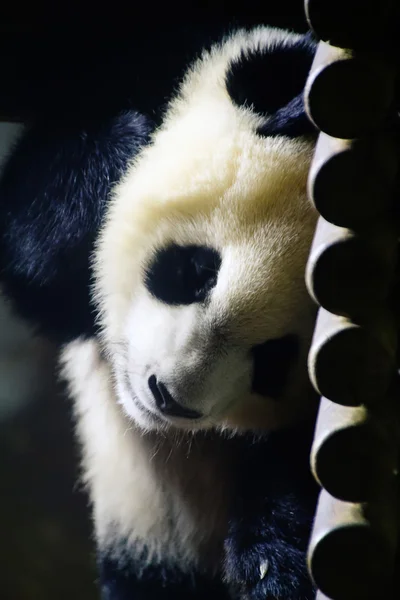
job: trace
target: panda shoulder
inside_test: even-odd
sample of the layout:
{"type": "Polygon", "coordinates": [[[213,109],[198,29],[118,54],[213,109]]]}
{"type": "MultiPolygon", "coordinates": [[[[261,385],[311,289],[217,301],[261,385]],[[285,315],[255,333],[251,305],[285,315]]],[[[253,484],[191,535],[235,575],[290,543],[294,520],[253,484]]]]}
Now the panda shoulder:
{"type": "Polygon", "coordinates": [[[146,118],[133,110],[100,118],[78,115],[67,118],[60,116],[59,120],[38,121],[26,127],[5,160],[0,177],[0,268],[3,290],[12,300],[17,312],[43,334],[61,343],[85,333],[92,334],[94,329],[93,309],[90,304],[90,258],[95,239],[102,222],[111,188],[123,175],[130,161],[147,142],[152,127],[146,118]]]}

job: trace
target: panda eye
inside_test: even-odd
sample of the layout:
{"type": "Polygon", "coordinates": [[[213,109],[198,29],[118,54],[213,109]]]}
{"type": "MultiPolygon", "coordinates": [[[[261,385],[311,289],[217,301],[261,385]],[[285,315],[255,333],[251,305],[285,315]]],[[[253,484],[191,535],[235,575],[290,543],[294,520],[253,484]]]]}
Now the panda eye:
{"type": "Polygon", "coordinates": [[[214,249],[201,246],[184,246],[172,245],[157,252],[155,257],[145,274],[145,285],[149,292],[160,301],[173,305],[187,305],[197,302],[203,302],[212,288],[216,285],[221,259],[220,254],[214,249]]]}

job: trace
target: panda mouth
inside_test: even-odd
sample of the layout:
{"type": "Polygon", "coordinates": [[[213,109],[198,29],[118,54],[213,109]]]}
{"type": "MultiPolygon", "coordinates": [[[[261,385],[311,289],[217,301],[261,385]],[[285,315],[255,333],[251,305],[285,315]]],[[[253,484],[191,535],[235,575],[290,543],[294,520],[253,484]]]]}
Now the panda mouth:
{"type": "Polygon", "coordinates": [[[290,374],[299,357],[300,345],[299,337],[294,334],[289,334],[282,337],[269,340],[252,348],[251,351],[253,362],[252,391],[262,396],[269,397],[277,400],[282,397],[289,380],[290,374]]]}

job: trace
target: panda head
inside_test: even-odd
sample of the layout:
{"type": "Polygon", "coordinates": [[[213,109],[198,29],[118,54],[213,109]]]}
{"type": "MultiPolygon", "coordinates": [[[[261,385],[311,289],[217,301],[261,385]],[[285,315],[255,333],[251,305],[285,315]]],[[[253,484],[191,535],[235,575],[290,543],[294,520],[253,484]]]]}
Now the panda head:
{"type": "Polygon", "coordinates": [[[317,217],[306,196],[306,181],[315,138],[303,110],[302,93],[315,48],[306,38],[267,28],[259,28],[250,32],[240,31],[203,55],[185,77],[177,98],[170,105],[163,124],[115,191],[95,257],[96,292],[106,349],[113,365],[118,399],[128,416],[145,429],[183,428],[193,430],[216,427],[231,430],[262,430],[280,427],[309,413],[315,406],[315,397],[310,393],[306,369],[306,358],[316,312],[304,286],[304,271],[317,217]]]}

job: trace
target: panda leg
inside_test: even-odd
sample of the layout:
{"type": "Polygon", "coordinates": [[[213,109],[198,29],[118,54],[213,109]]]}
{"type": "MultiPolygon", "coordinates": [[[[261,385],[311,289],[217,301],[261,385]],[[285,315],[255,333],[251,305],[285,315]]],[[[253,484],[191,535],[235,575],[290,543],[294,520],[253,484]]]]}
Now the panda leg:
{"type": "Polygon", "coordinates": [[[177,567],[159,565],[142,567],[139,560],[131,560],[122,564],[106,555],[100,555],[98,566],[100,580],[101,600],[229,600],[230,597],[220,581],[212,580],[194,572],[188,573],[183,572],[177,567]]]}
{"type": "Polygon", "coordinates": [[[313,423],[303,429],[285,433],[271,434],[267,440],[255,443],[249,443],[242,453],[243,461],[240,471],[239,483],[230,522],[229,534],[225,545],[226,553],[226,578],[238,591],[239,597],[253,600],[313,600],[315,592],[307,571],[306,554],[319,490],[311,475],[309,465],[309,452],[313,431],[313,423]]]}

